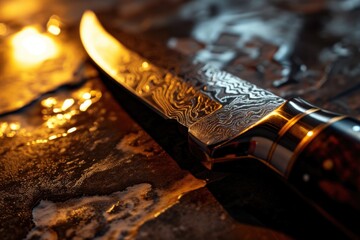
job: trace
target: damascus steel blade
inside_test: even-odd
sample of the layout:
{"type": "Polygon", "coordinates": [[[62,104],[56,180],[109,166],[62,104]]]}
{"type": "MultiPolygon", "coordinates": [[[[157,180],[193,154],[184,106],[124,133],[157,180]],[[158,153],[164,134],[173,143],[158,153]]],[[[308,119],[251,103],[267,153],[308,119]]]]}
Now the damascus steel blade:
{"type": "Polygon", "coordinates": [[[129,50],[104,30],[93,12],[86,12],[80,25],[80,35],[85,48],[92,59],[111,77],[134,94],[139,97],[164,117],[170,119],[174,119],[183,125],[187,127],[201,118],[208,115],[221,107],[221,105],[204,94],[198,91],[192,86],[174,75],[155,66],[137,54],[129,50]]]}
{"type": "Polygon", "coordinates": [[[139,55],[124,46],[104,29],[93,12],[87,11],[83,16],[80,26],[80,35],[84,46],[89,55],[98,66],[112,78],[141,99],[165,118],[174,119],[189,129],[189,133],[204,144],[215,144],[233,138],[247,128],[253,125],[280,106],[285,100],[271,93],[226,72],[215,69],[208,65],[194,65],[190,64],[182,70],[181,78],[174,73],[169,72],[150,63],[139,55]]]}

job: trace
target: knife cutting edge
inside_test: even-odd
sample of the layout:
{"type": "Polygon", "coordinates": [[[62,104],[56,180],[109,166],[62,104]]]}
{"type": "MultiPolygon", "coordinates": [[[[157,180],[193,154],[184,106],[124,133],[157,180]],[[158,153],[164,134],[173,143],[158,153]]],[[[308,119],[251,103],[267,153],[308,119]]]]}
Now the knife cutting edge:
{"type": "Polygon", "coordinates": [[[190,150],[210,169],[223,162],[235,161],[244,157],[257,158],[282,176],[305,196],[315,202],[319,209],[354,239],[360,232],[360,122],[355,119],[330,112],[311,105],[300,98],[286,100],[226,72],[205,65],[189,68],[185,76],[180,77],[175,74],[154,65],[136,53],[128,49],[104,29],[93,12],[87,11],[83,15],[80,25],[80,36],[86,51],[94,62],[110,77],[139,98],[166,119],[174,119],[188,129],[190,150]]]}

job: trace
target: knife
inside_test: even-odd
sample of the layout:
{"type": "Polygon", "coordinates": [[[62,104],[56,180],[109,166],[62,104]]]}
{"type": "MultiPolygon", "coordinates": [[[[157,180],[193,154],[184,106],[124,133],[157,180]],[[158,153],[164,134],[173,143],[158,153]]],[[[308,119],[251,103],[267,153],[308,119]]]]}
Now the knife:
{"type": "Polygon", "coordinates": [[[312,105],[299,98],[286,100],[237,77],[207,65],[191,64],[184,67],[181,77],[177,74],[154,65],[138,54],[128,49],[104,29],[93,12],[85,11],[80,24],[80,36],[84,47],[90,57],[98,67],[115,81],[140,99],[165,119],[172,119],[187,128],[190,151],[208,168],[212,169],[220,164],[250,157],[261,161],[284,178],[305,196],[313,201],[319,210],[346,232],[351,237],[360,236],[360,122],[356,119],[327,111],[312,105]]]}

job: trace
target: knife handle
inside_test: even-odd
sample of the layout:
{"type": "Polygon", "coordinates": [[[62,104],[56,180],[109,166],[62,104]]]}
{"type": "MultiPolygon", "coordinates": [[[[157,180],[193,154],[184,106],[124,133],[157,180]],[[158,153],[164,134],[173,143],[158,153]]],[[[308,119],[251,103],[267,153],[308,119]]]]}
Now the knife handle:
{"type": "Polygon", "coordinates": [[[346,117],[332,123],[328,123],[324,128],[309,139],[304,138],[303,145],[298,145],[298,151],[287,173],[288,181],[293,185],[304,195],[310,199],[314,200],[316,204],[328,213],[344,226],[360,236],[360,134],[360,121],[346,117]]]}
{"type": "Polygon", "coordinates": [[[321,109],[310,104],[299,98],[294,98],[286,102],[255,125],[250,127],[234,138],[215,146],[198,145],[202,153],[206,153],[204,160],[205,166],[212,167],[218,163],[238,160],[239,158],[252,156],[260,160],[281,175],[306,197],[316,203],[325,214],[351,236],[352,232],[360,235],[360,121],[321,109]]]}

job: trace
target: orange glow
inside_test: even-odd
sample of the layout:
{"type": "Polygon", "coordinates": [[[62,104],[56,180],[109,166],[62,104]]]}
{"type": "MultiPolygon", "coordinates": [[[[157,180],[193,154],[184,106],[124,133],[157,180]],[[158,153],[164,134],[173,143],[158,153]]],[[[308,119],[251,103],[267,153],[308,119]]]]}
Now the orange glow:
{"type": "Polygon", "coordinates": [[[61,29],[60,27],[61,23],[59,17],[55,15],[53,15],[49,20],[47,24],[47,31],[52,34],[57,36],[58,35],[61,33],[61,29]]]}
{"type": "Polygon", "coordinates": [[[102,95],[101,92],[92,90],[91,91],[82,93],[79,97],[85,100],[80,101],[79,111],[86,111],[92,104],[96,102],[100,99],[102,95]]]}
{"type": "Polygon", "coordinates": [[[76,131],[78,129],[75,127],[73,127],[69,129],[68,128],[67,133],[72,133],[76,131]]]}
{"type": "Polygon", "coordinates": [[[57,138],[59,138],[55,135],[51,135],[49,138],[49,140],[53,140],[57,138]]]}
{"type": "Polygon", "coordinates": [[[51,97],[50,97],[46,99],[41,102],[42,106],[49,108],[54,106],[57,102],[57,100],[55,98],[51,97]]]}
{"type": "Polygon", "coordinates": [[[39,1],[34,1],[14,0],[8,1],[0,1],[0,15],[2,19],[8,19],[6,20],[15,19],[19,19],[19,16],[25,17],[25,18],[37,13],[38,12],[42,9],[45,2],[39,1]]]}
{"type": "Polygon", "coordinates": [[[313,131],[309,131],[307,134],[308,137],[311,137],[313,135],[313,131]]]}
{"type": "Polygon", "coordinates": [[[9,122],[3,122],[1,123],[0,124],[0,137],[4,137],[5,136],[10,138],[16,136],[19,132],[21,129],[21,124],[17,122],[7,123],[9,122]]]}
{"type": "Polygon", "coordinates": [[[91,94],[88,92],[86,92],[81,96],[85,99],[90,99],[91,98],[91,94]]]}
{"type": "Polygon", "coordinates": [[[20,129],[20,124],[18,123],[11,123],[9,127],[10,127],[11,130],[15,131],[20,129]]]}
{"type": "Polygon", "coordinates": [[[92,101],[88,99],[89,100],[86,100],[81,104],[79,108],[81,112],[82,111],[86,111],[92,104],[92,101]]]}
{"type": "Polygon", "coordinates": [[[334,166],[334,164],[332,160],[330,159],[326,159],[323,163],[323,168],[326,170],[331,170],[334,166]]]}
{"type": "Polygon", "coordinates": [[[2,123],[0,123],[0,137],[3,137],[5,133],[6,128],[7,130],[8,124],[9,123],[4,122],[2,123]]]}
{"type": "Polygon", "coordinates": [[[143,62],[142,64],[142,68],[145,69],[149,68],[149,63],[147,62],[143,62]]]}
{"type": "Polygon", "coordinates": [[[6,35],[7,32],[7,28],[5,24],[1,23],[0,24],[0,36],[2,36],[6,35]]]}
{"type": "Polygon", "coordinates": [[[71,98],[67,99],[63,102],[61,109],[63,111],[65,111],[72,106],[75,102],[75,100],[71,98]]]}
{"type": "MultiPolygon", "coordinates": [[[[43,119],[45,122],[44,124],[50,129],[54,129],[67,123],[69,123],[69,120],[73,117],[77,115],[81,112],[87,111],[89,107],[98,101],[102,97],[102,93],[96,90],[86,89],[85,91],[81,91],[76,93],[70,97],[63,99],[58,99],[51,97],[45,99],[41,101],[41,104],[44,109],[42,109],[43,119]]],[[[57,138],[65,136],[78,130],[75,126],[67,130],[67,132],[59,135],[55,134],[49,137],[48,140],[53,140],[57,138]]]]}
{"type": "Polygon", "coordinates": [[[14,60],[24,66],[33,66],[53,57],[57,55],[59,50],[58,47],[52,38],[41,33],[34,27],[27,27],[22,30],[13,36],[11,40],[12,45],[13,49],[13,54],[14,60]]]}
{"type": "Polygon", "coordinates": [[[48,30],[48,32],[54,35],[59,35],[61,31],[60,28],[54,25],[50,25],[47,30],[48,30]]]}

